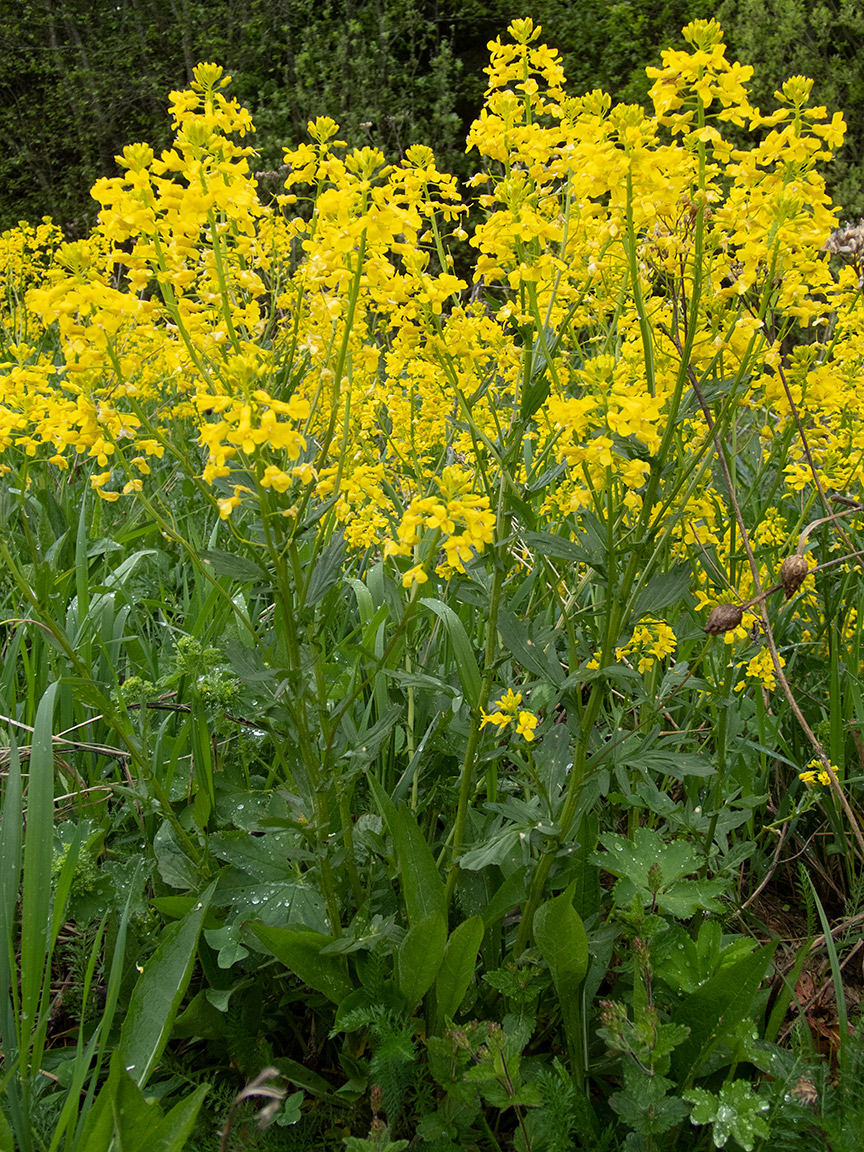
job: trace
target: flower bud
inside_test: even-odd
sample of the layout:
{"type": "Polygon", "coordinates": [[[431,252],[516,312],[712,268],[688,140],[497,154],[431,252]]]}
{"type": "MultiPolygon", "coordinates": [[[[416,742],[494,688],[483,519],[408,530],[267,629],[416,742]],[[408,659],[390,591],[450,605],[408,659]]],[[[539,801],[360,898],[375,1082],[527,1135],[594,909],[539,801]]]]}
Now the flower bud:
{"type": "Polygon", "coordinates": [[[809,573],[809,566],[805,557],[796,553],[785,558],[780,570],[780,576],[786,600],[790,599],[798,590],[809,573]]]}
{"type": "Polygon", "coordinates": [[[710,635],[718,635],[737,628],[742,623],[743,611],[738,605],[728,604],[719,604],[714,607],[709,615],[703,630],[710,635]]]}

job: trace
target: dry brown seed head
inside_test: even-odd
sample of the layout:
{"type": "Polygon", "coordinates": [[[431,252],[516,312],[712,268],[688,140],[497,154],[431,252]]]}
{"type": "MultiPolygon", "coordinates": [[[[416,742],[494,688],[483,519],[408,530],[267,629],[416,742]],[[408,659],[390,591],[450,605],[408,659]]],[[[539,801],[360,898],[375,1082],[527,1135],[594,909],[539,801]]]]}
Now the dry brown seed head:
{"type": "Polygon", "coordinates": [[[734,629],[742,623],[743,611],[738,605],[728,604],[718,604],[712,609],[703,630],[710,635],[718,635],[734,629]]]}
{"type": "Polygon", "coordinates": [[[786,600],[790,599],[801,586],[809,572],[809,566],[805,557],[796,553],[785,558],[780,570],[780,579],[782,583],[786,600]]]}

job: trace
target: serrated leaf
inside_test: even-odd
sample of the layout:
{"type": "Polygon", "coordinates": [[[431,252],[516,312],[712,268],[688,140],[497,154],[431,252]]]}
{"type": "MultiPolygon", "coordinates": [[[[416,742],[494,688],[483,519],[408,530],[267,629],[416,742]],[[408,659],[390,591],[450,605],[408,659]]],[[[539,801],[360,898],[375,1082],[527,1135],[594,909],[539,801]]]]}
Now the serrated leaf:
{"type": "Polygon", "coordinates": [[[749,1082],[737,1080],[723,1085],[718,1096],[707,1090],[696,1088],[682,1094],[683,1098],[692,1102],[691,1121],[694,1125],[711,1124],[714,1145],[718,1148],[724,1147],[731,1135],[746,1152],[752,1152],[756,1136],[763,1139],[767,1138],[770,1130],[764,1115],[769,1109],[768,1102],[760,1098],[752,1091],[749,1082]]]}
{"type": "Polygon", "coordinates": [[[632,840],[618,834],[608,833],[600,836],[600,843],[607,849],[606,853],[595,853],[591,859],[613,875],[626,878],[640,886],[648,886],[648,871],[655,863],[659,866],[664,885],[669,885],[689,874],[698,871],[701,862],[693,845],[681,839],[674,840],[667,844],[655,830],[642,827],[636,829],[632,840]]]}
{"type": "Polygon", "coordinates": [[[659,1135],[667,1131],[686,1117],[688,1110],[686,1104],[681,1100],[667,1095],[668,1090],[673,1086],[671,1081],[661,1076],[649,1076],[640,1069],[625,1066],[625,1090],[614,1094],[608,1099],[611,1106],[633,1131],[643,1136],[659,1135]]]}
{"type": "Polygon", "coordinates": [[[594,853],[590,859],[605,870],[620,878],[613,891],[618,907],[627,906],[636,896],[646,903],[655,903],[658,910],[682,918],[688,918],[698,911],[719,911],[722,907],[720,901],[726,886],[721,880],[685,880],[686,875],[699,871],[701,861],[693,845],[681,838],[666,844],[654,829],[636,828],[633,840],[611,832],[600,837],[600,842],[607,851],[594,853]],[[655,864],[659,870],[659,887],[650,881],[649,871],[655,864]]]}

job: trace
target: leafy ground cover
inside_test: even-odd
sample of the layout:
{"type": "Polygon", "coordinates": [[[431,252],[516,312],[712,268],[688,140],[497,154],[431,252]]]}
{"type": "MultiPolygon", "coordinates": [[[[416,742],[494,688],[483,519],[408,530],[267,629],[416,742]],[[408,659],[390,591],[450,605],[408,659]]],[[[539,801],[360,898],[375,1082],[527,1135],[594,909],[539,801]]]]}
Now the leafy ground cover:
{"type": "Polygon", "coordinates": [[[0,834],[1,1148],[30,1150],[231,1148],[501,1150],[856,1147],[862,1116],[856,927],[862,919],[859,501],[864,473],[860,232],[838,229],[819,169],[842,140],[843,120],[809,104],[810,81],[791,77],[769,117],[748,102],[749,68],[727,61],[717,23],[696,21],[650,74],[655,113],[567,92],[557,56],[522,19],[492,48],[486,104],[469,137],[479,172],[465,191],[418,145],[392,166],[372,147],[347,152],[331,119],[310,123],[310,142],[287,149],[285,193],[263,205],[250,172],[250,124],[218,66],[200,65],[192,89],[172,94],[173,148],[126,147],[117,177],[96,183],[100,222],[87,239],[66,244],[49,221],[2,235],[2,515],[4,780],[0,834]]]}

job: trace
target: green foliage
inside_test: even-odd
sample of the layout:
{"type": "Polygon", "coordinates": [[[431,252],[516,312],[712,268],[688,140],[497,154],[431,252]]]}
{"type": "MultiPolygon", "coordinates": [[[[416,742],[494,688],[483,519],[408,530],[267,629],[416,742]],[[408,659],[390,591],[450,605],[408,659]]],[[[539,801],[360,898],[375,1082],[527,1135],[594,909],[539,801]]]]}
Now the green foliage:
{"type": "Polygon", "coordinates": [[[682,1095],[695,1106],[691,1109],[691,1119],[694,1124],[711,1124],[714,1146],[723,1148],[731,1135],[748,1152],[753,1149],[755,1137],[766,1138],[769,1134],[769,1127],[764,1117],[769,1107],[768,1103],[754,1094],[749,1085],[742,1081],[733,1081],[723,1085],[718,1095],[704,1089],[692,1089],[682,1095]]]}

